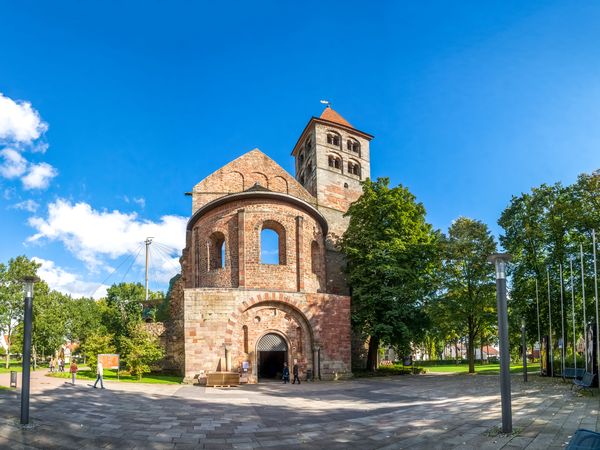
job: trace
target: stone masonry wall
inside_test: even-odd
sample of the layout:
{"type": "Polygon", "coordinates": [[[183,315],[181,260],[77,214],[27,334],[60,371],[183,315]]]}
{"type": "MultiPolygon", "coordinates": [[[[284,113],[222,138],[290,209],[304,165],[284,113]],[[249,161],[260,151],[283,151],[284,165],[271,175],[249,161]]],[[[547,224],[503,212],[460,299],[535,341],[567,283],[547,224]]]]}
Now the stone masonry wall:
{"type": "Polygon", "coordinates": [[[261,186],[273,191],[288,194],[315,205],[315,198],[299,183],[280,166],[270,158],[259,150],[255,149],[238,158],[210,175],[194,186],[192,193],[192,212],[196,211],[201,207],[213,200],[229,194],[245,191],[257,183],[261,186]]]}
{"type": "Polygon", "coordinates": [[[317,356],[320,349],[321,363],[321,375],[323,379],[335,379],[351,376],[350,359],[351,346],[350,325],[350,297],[325,294],[308,294],[229,289],[185,289],[184,301],[185,307],[185,376],[190,380],[208,372],[227,369],[237,371],[243,361],[250,361],[250,381],[256,381],[256,343],[261,336],[268,332],[277,332],[284,336],[289,348],[288,357],[290,366],[297,358],[303,373],[310,368],[318,372],[317,356]],[[248,330],[247,353],[244,345],[244,325],[248,330]]]}
{"type": "Polygon", "coordinates": [[[320,224],[310,215],[282,201],[270,200],[244,200],[230,202],[206,213],[194,226],[192,234],[191,250],[186,253],[186,267],[190,267],[191,274],[186,275],[186,287],[234,288],[238,287],[307,292],[325,292],[326,267],[325,260],[325,242],[320,224]],[[280,265],[260,263],[260,238],[262,227],[266,222],[274,222],[280,225],[284,231],[280,237],[283,250],[283,260],[280,265]],[[209,253],[208,237],[217,231],[225,237],[225,267],[213,270],[208,263],[209,253]]]}

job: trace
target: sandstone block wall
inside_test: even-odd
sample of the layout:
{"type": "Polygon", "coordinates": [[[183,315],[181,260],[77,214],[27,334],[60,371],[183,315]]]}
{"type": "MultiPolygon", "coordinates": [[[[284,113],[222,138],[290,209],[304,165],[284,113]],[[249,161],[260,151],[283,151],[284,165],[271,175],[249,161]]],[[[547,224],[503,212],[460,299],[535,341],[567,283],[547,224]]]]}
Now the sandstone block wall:
{"type": "Polygon", "coordinates": [[[288,293],[231,289],[185,289],[184,303],[185,315],[185,377],[193,379],[208,371],[225,370],[240,370],[244,361],[249,363],[249,380],[254,383],[257,379],[257,359],[256,346],[259,339],[267,333],[275,332],[284,337],[288,346],[288,364],[292,364],[294,359],[298,359],[303,375],[308,368],[318,372],[318,357],[320,352],[320,366],[322,379],[337,379],[351,376],[350,297],[325,294],[288,293]]]}

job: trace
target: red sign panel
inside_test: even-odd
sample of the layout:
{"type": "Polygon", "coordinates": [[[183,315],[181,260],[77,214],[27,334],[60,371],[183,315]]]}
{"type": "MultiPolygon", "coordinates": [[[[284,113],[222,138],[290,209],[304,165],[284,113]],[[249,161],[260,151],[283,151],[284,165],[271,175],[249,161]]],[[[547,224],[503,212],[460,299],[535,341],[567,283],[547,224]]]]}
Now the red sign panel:
{"type": "Polygon", "coordinates": [[[104,369],[119,369],[119,361],[120,355],[118,354],[99,354],[98,357],[98,361],[102,363],[104,369]]]}

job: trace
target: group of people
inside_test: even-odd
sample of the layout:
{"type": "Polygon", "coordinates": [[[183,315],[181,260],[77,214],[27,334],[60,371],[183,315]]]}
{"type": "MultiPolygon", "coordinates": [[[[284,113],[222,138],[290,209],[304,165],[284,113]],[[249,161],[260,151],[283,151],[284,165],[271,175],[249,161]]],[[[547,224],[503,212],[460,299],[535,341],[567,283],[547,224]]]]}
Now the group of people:
{"type": "MultiPolygon", "coordinates": [[[[291,384],[295,384],[296,382],[300,385],[299,372],[299,368],[296,360],[294,360],[294,364],[292,370],[293,376],[294,376],[293,380],[291,384]]],[[[287,362],[284,362],[283,372],[282,377],[284,385],[285,384],[290,382],[290,371],[287,362]]]]}
{"type": "Polygon", "coordinates": [[[49,364],[50,372],[54,372],[56,368],[57,372],[64,372],[65,364],[64,360],[60,357],[57,359],[51,358],[49,364]]]}

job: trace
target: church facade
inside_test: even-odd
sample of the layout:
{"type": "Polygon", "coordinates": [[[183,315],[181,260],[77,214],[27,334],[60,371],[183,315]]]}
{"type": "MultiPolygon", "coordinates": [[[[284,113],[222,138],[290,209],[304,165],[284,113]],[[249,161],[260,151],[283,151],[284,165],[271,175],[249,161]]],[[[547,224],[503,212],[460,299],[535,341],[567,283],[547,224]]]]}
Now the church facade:
{"type": "Polygon", "coordinates": [[[172,327],[169,346],[172,358],[187,379],[202,379],[210,371],[233,371],[242,373],[242,379],[251,383],[279,377],[285,361],[290,367],[297,361],[303,379],[311,372],[315,378],[336,379],[351,376],[351,339],[349,291],[343,276],[343,259],[337,248],[338,241],[347,227],[347,219],[342,216],[361,193],[360,181],[369,176],[369,144],[372,136],[356,129],[329,106],[320,116],[311,118],[293,148],[292,155],[295,159],[295,177],[291,175],[258,149],[248,152],[200,181],[192,190],[192,214],[187,226],[186,245],[181,258],[182,273],[172,293],[172,327]],[[268,233],[274,254],[266,262],[264,252],[268,233]]]}

